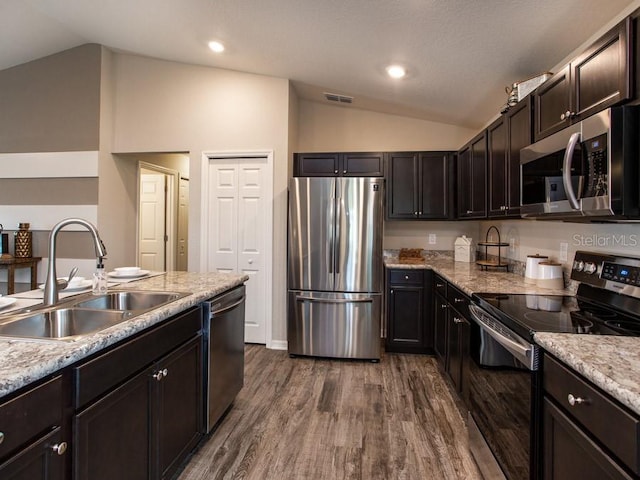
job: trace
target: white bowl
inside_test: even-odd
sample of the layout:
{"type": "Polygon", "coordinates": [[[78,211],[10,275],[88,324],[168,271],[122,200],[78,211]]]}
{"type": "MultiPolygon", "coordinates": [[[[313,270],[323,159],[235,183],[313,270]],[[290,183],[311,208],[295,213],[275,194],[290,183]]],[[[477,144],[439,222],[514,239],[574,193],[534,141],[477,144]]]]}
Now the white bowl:
{"type": "Polygon", "coordinates": [[[119,275],[134,275],[140,272],[141,268],[139,267],[118,267],[113,270],[119,275]]]}

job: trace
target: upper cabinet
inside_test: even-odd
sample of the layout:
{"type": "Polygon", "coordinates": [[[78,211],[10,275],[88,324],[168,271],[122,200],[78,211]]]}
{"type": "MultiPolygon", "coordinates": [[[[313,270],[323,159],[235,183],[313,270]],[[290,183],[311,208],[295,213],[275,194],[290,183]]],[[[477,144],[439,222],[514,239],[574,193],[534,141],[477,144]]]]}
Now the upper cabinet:
{"type": "Polygon", "coordinates": [[[594,43],[588,49],[537,89],[534,94],[535,107],[534,137],[537,141],[571,124],[632,97],[631,78],[632,71],[630,47],[632,43],[631,34],[631,18],[626,18],[594,43]]]}
{"type": "Polygon", "coordinates": [[[396,219],[446,220],[452,218],[453,190],[453,152],[401,152],[401,153],[387,153],[387,219],[396,219]]]}
{"type": "Polygon", "coordinates": [[[383,153],[366,153],[359,152],[355,153],[296,153],[294,156],[294,176],[301,177],[322,176],[320,177],[333,176],[368,177],[380,177],[384,176],[383,157],[383,153]]]}
{"type": "Polygon", "coordinates": [[[488,216],[492,218],[519,217],[520,213],[520,149],[530,145],[532,140],[530,97],[527,97],[487,128],[489,173],[488,210],[488,216]]]}
{"type": "Polygon", "coordinates": [[[487,214],[487,133],[485,129],[458,152],[457,169],[457,217],[461,219],[486,218],[487,214]]]}

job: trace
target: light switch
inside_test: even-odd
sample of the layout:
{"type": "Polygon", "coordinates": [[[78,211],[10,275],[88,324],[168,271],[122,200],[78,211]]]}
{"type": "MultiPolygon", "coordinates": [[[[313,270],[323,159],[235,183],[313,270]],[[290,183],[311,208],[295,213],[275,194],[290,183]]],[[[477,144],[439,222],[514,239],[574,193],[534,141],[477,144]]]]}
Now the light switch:
{"type": "Polygon", "coordinates": [[[435,233],[430,233],[428,236],[428,243],[431,245],[435,245],[437,242],[437,237],[435,233]]]}

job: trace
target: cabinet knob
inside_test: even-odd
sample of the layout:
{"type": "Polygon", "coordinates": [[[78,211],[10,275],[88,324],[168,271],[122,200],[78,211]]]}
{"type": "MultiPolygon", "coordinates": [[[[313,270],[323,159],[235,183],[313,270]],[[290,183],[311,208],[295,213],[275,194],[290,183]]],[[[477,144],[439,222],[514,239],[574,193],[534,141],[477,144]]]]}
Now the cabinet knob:
{"type": "Polygon", "coordinates": [[[409,280],[409,276],[407,275],[406,274],[404,278],[406,279],[404,280],[409,280]]]}
{"type": "Polygon", "coordinates": [[[562,120],[569,119],[575,115],[575,113],[570,111],[571,110],[567,110],[567,111],[562,114],[561,113],[560,119],[562,120]]]}
{"type": "Polygon", "coordinates": [[[464,302],[464,299],[460,298],[454,298],[454,303],[459,303],[464,302]]]}
{"type": "Polygon", "coordinates": [[[349,172],[347,170],[343,170],[343,174],[347,174],[349,172]]]}
{"type": "Polygon", "coordinates": [[[448,305],[446,304],[442,304],[440,305],[442,309],[446,309],[448,305]]]}
{"type": "Polygon", "coordinates": [[[468,210],[467,209],[466,214],[471,214],[474,212],[472,210],[468,210]]]}
{"type": "Polygon", "coordinates": [[[158,381],[160,381],[165,377],[168,375],[168,369],[165,368],[165,369],[157,371],[154,375],[153,373],[153,378],[158,381]]]}
{"type": "Polygon", "coordinates": [[[418,212],[416,210],[414,213],[414,216],[418,216],[418,212]]]}
{"type": "Polygon", "coordinates": [[[338,170],[334,170],[334,174],[338,174],[340,172],[338,170]]]}
{"type": "Polygon", "coordinates": [[[567,399],[568,403],[572,406],[580,405],[582,404],[586,404],[587,400],[583,398],[574,396],[573,394],[568,394],[567,399]]]}
{"type": "Polygon", "coordinates": [[[390,294],[393,294],[394,292],[394,291],[392,288],[390,291],[390,294]]]}
{"type": "Polygon", "coordinates": [[[52,451],[58,455],[62,455],[66,452],[67,448],[67,443],[65,442],[61,442],[61,443],[51,446],[52,451]]]}
{"type": "Polygon", "coordinates": [[[0,432],[0,444],[2,444],[4,440],[5,436],[3,432],[0,432]]]}
{"type": "Polygon", "coordinates": [[[454,316],[453,321],[456,325],[457,324],[463,323],[463,320],[459,319],[461,318],[455,317],[454,316]]]}
{"type": "Polygon", "coordinates": [[[444,284],[438,283],[436,283],[436,287],[439,288],[445,287],[444,286],[444,284]]]}

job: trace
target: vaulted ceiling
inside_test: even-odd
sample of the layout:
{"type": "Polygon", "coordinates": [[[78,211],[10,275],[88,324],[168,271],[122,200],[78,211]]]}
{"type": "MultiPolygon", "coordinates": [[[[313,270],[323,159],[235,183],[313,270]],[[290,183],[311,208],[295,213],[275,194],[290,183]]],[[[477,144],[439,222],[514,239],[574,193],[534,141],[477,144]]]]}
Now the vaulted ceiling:
{"type": "Polygon", "coordinates": [[[205,65],[291,79],[302,97],[322,101],[322,91],[355,96],[353,107],[368,108],[476,128],[498,113],[506,99],[505,86],[548,71],[622,11],[640,3],[636,0],[235,0],[0,0],[0,70],[85,43],[98,43],[116,50],[181,62],[205,65]],[[391,80],[384,69],[393,62],[404,65],[408,75],[400,80],[391,80]],[[220,40],[227,48],[222,54],[213,54],[206,45],[211,40],[220,40]]]}

